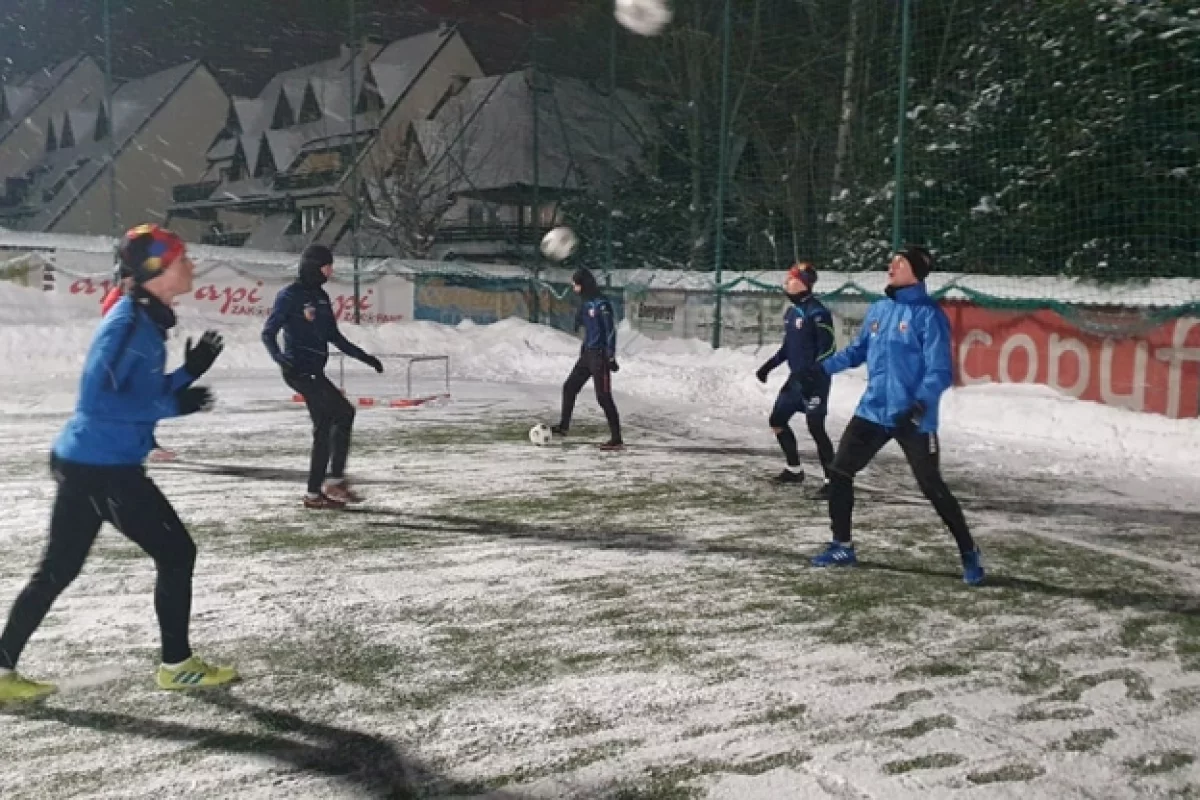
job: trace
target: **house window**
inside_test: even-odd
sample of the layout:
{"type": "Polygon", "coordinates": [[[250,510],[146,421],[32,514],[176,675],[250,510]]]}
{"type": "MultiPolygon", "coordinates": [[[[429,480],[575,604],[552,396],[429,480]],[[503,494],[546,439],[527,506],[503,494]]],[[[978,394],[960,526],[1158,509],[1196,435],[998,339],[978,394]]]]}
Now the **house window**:
{"type": "Polygon", "coordinates": [[[321,206],[312,206],[300,208],[301,233],[304,235],[309,235],[313,233],[320,227],[326,216],[326,208],[321,206]]]}
{"type": "Polygon", "coordinates": [[[483,227],[485,219],[485,211],[483,207],[479,205],[471,205],[468,210],[468,224],[472,227],[483,227]]]}

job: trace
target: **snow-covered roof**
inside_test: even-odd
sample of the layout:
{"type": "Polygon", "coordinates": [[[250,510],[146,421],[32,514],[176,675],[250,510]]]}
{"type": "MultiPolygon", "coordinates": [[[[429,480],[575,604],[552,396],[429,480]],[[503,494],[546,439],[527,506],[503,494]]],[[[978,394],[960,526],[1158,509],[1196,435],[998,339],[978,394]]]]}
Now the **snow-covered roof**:
{"type": "Polygon", "coordinates": [[[6,88],[6,94],[11,89],[11,94],[7,94],[6,101],[19,100],[17,104],[9,102],[10,119],[0,124],[0,143],[21,124],[25,118],[49,96],[73,70],[83,63],[90,60],[89,56],[79,55],[58,64],[51,68],[40,70],[34,73],[20,86],[6,88]]]}
{"type": "MultiPolygon", "coordinates": [[[[446,102],[433,120],[414,124],[413,132],[433,173],[432,178],[452,192],[534,185],[533,128],[533,89],[529,72],[522,71],[471,80],[453,97],[446,102]]],[[[545,84],[538,101],[538,184],[570,190],[604,186],[629,165],[641,159],[646,132],[650,130],[650,114],[638,96],[622,90],[610,97],[581,80],[540,75],[538,81],[545,84]],[[615,118],[613,148],[609,147],[610,118],[615,118]]]]}
{"type": "MultiPolygon", "coordinates": [[[[37,175],[31,196],[45,200],[36,213],[25,225],[36,230],[43,230],[52,225],[74,202],[82,191],[102,173],[108,163],[109,137],[97,141],[94,136],[97,110],[85,109],[67,113],[75,140],[74,148],[49,153],[34,169],[37,175]]],[[[113,151],[119,156],[142,127],[183,84],[202,66],[199,62],[188,62],[146,77],[124,83],[113,92],[113,119],[110,126],[113,151]]]]}

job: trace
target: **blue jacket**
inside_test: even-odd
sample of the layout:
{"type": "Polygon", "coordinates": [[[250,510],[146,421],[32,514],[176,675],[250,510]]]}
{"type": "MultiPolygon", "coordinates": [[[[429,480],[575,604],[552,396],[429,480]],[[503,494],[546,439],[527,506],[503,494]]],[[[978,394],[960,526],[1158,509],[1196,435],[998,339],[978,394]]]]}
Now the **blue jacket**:
{"type": "Polygon", "coordinates": [[[836,352],[836,342],[831,314],[819,300],[809,293],[801,302],[790,305],[784,316],[784,338],[779,350],[767,361],[768,369],[773,369],[786,362],[792,372],[804,373],[815,364],[827,359],[836,352]]]}
{"type": "Polygon", "coordinates": [[[586,350],[603,350],[609,359],[615,358],[616,346],[616,329],[613,308],[609,300],[601,295],[598,295],[583,301],[578,313],[576,327],[582,326],[585,331],[582,347],[586,350]]]}
{"type": "Polygon", "coordinates": [[[262,339],[270,355],[278,364],[292,368],[298,373],[314,375],[322,373],[328,359],[328,345],[333,344],[342,352],[362,362],[370,356],[345,338],[339,331],[329,296],[322,288],[309,286],[296,282],[286,287],[277,295],[272,311],[263,327],[262,339]],[[278,345],[278,332],[283,331],[283,350],[278,345]]]}
{"type": "Polygon", "coordinates": [[[196,380],[182,368],[166,374],[166,336],[175,319],[167,307],[152,310],[147,307],[152,300],[127,295],[116,304],[97,329],[85,360],[75,412],[54,442],[53,452],[62,460],[96,466],[134,466],[142,464],[153,447],[154,430],[158,421],[180,415],[175,393],[196,380]]]}
{"type": "Polygon", "coordinates": [[[893,298],[880,299],[869,308],[855,342],[822,363],[824,370],[831,375],[867,362],[868,384],[855,415],[890,429],[895,427],[895,419],[919,402],[926,408],[918,429],[923,433],[936,433],[938,426],[938,405],[941,396],[953,383],[953,367],[950,324],[945,314],[929,296],[923,282],[897,290],[893,298]]]}

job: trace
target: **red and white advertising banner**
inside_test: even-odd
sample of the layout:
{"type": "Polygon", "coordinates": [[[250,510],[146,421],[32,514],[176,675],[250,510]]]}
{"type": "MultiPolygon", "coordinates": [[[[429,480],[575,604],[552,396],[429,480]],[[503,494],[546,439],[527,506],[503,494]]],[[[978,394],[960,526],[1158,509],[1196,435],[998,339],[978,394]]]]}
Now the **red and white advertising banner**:
{"type": "MultiPolygon", "coordinates": [[[[179,298],[176,305],[195,309],[210,317],[243,318],[269,316],[277,293],[291,282],[290,277],[257,277],[219,266],[196,277],[192,292],[179,298]]],[[[411,320],[413,316],[413,282],[406,277],[389,275],[360,286],[359,313],[363,324],[378,324],[411,320]]],[[[110,278],[97,276],[76,278],[61,273],[55,283],[55,293],[65,294],[74,300],[94,303],[98,314],[101,301],[112,285],[110,278]]],[[[325,287],[339,321],[354,322],[353,284],[343,282],[337,274],[325,287]]]]}
{"type": "Polygon", "coordinates": [[[1177,318],[1150,328],[1140,312],[1129,310],[1079,311],[1078,322],[1071,322],[1053,311],[1019,312],[996,311],[958,302],[943,302],[953,328],[957,384],[966,385],[989,383],[1039,383],[1080,399],[1178,418],[1200,417],[1200,318],[1177,318]]]}

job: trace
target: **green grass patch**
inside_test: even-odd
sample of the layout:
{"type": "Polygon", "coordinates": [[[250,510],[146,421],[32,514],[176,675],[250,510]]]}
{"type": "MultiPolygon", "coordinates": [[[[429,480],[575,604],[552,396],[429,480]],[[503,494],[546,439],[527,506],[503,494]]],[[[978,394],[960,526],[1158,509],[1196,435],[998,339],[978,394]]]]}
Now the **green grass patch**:
{"type": "Polygon", "coordinates": [[[884,731],[885,735],[901,738],[914,739],[925,735],[934,730],[955,728],[957,723],[954,717],[944,714],[919,719],[905,727],[884,731]]]}
{"type": "Polygon", "coordinates": [[[900,775],[919,770],[938,769],[953,767],[966,762],[965,757],[953,753],[939,752],[913,758],[894,761],[885,763],[882,768],[884,773],[891,775],[900,775]]]}
{"type": "Polygon", "coordinates": [[[995,769],[968,773],[967,780],[973,784],[980,785],[1007,782],[1022,782],[1034,780],[1045,773],[1044,768],[1026,763],[1019,762],[1004,765],[995,769]]]}
{"type": "Polygon", "coordinates": [[[1091,752],[1099,749],[1107,742],[1118,736],[1111,728],[1097,728],[1074,731],[1070,736],[1058,743],[1055,748],[1073,752],[1091,752]]]}
{"type": "Polygon", "coordinates": [[[1179,751],[1165,751],[1148,753],[1126,760],[1125,765],[1135,774],[1141,776],[1149,776],[1161,774],[1176,770],[1194,763],[1196,757],[1190,753],[1179,751]]]}

